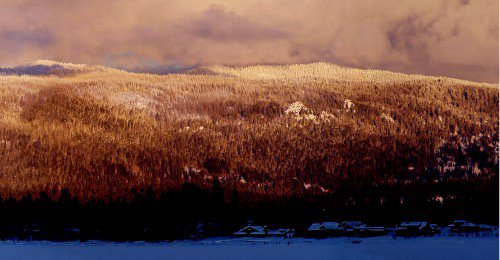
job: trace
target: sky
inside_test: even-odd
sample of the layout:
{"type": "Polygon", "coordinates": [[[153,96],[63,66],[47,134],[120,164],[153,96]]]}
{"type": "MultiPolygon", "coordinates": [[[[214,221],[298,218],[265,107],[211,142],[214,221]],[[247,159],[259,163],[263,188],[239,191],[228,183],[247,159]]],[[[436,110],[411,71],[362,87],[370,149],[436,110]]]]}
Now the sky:
{"type": "Polygon", "coordinates": [[[498,0],[256,0],[76,0],[0,0],[0,66],[5,67],[29,63],[39,59],[48,59],[65,62],[107,65],[134,71],[166,73],[193,66],[215,64],[238,65],[307,63],[321,61],[361,68],[385,69],[399,72],[446,76],[485,82],[498,82],[499,62],[499,11],[498,0]]]}

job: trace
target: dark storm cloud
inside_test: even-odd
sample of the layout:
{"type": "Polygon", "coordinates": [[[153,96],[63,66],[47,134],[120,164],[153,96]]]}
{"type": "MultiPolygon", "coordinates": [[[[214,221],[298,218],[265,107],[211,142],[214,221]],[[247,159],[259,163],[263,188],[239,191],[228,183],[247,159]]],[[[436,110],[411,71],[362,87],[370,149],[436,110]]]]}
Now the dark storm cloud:
{"type": "Polygon", "coordinates": [[[175,71],[180,67],[207,64],[231,64],[235,65],[265,63],[279,64],[324,61],[364,68],[378,68],[406,72],[450,76],[474,80],[495,82],[498,78],[498,0],[433,0],[411,1],[389,0],[378,1],[370,0],[313,0],[309,1],[289,0],[235,0],[231,1],[217,0],[208,1],[194,0],[134,0],[86,1],[38,0],[0,1],[0,66],[11,66],[39,59],[52,59],[69,62],[101,64],[145,71],[164,72],[175,71]]]}
{"type": "Polygon", "coordinates": [[[53,39],[50,31],[42,30],[21,31],[11,30],[6,30],[4,31],[0,31],[0,39],[2,39],[0,43],[9,46],[14,45],[21,46],[26,45],[30,45],[44,47],[52,43],[53,39]]]}
{"type": "Polygon", "coordinates": [[[266,26],[237,15],[231,12],[227,12],[223,6],[219,5],[214,5],[205,10],[201,15],[186,19],[180,26],[193,37],[206,38],[214,41],[229,42],[246,42],[269,41],[286,38],[287,34],[281,30],[266,26]]]}

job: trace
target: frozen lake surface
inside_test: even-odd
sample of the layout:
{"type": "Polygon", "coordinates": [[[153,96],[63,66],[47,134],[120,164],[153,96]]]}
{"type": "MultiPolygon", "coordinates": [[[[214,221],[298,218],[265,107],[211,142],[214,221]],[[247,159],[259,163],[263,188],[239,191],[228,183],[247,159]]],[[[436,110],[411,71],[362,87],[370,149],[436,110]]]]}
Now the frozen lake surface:
{"type": "Polygon", "coordinates": [[[0,259],[13,259],[17,260],[32,259],[56,260],[61,259],[118,259],[122,260],[131,259],[235,259],[239,260],[250,259],[427,259],[499,259],[499,242],[498,237],[447,237],[443,236],[410,238],[395,238],[386,236],[360,239],[354,243],[352,239],[344,238],[315,239],[297,238],[292,239],[272,238],[259,239],[245,238],[212,238],[195,241],[189,240],[170,242],[148,243],[144,242],[126,243],[117,243],[92,241],[83,243],[75,242],[13,241],[0,241],[0,259]]]}

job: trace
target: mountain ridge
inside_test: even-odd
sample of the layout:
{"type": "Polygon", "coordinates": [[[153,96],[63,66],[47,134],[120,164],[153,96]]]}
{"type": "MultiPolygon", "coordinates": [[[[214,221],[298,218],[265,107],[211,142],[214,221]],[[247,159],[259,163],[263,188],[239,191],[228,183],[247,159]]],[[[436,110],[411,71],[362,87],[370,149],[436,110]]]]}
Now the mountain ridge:
{"type": "Polygon", "coordinates": [[[441,81],[453,84],[475,85],[495,87],[499,87],[497,83],[477,82],[442,76],[431,76],[419,74],[409,74],[376,69],[361,69],[324,62],[318,62],[299,64],[273,65],[243,65],[239,66],[217,65],[204,65],[176,73],[160,74],[140,72],[133,72],[102,65],[92,65],[61,62],[50,60],[37,60],[37,61],[23,65],[5,68],[0,68],[0,75],[4,74],[9,75],[31,75],[38,76],[49,75],[64,76],[59,69],[63,69],[65,73],[74,72],[78,73],[95,72],[104,72],[127,73],[138,75],[185,75],[218,76],[235,77],[253,80],[264,80],[268,79],[285,80],[303,78],[322,78],[326,79],[350,82],[381,82],[424,81],[441,81]]]}

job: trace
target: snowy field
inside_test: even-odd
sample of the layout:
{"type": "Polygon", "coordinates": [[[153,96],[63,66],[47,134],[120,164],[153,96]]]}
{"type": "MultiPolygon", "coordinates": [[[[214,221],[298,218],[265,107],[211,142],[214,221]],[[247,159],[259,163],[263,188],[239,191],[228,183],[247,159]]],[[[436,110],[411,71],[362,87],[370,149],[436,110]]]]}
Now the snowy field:
{"type": "Polygon", "coordinates": [[[385,237],[363,238],[353,243],[352,239],[345,238],[315,239],[296,238],[287,240],[280,238],[259,239],[241,238],[214,238],[195,241],[182,241],[158,243],[147,243],[143,242],[129,243],[89,242],[82,243],[74,242],[55,242],[33,241],[28,242],[0,241],[0,259],[13,259],[17,260],[32,259],[56,260],[61,259],[118,259],[122,260],[131,259],[235,259],[239,260],[250,259],[427,259],[499,259],[498,237],[449,237],[443,236],[411,238],[395,238],[387,236],[385,237]]]}

